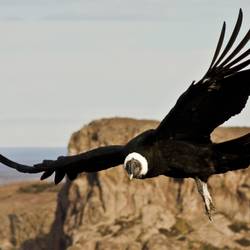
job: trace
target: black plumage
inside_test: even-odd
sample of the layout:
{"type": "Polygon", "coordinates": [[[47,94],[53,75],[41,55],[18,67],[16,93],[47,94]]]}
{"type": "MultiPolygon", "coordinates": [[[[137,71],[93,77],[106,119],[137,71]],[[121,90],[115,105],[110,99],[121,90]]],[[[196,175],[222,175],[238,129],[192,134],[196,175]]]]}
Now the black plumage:
{"type": "Polygon", "coordinates": [[[250,133],[240,138],[219,144],[213,143],[210,138],[211,132],[218,126],[233,116],[241,112],[245,105],[250,94],[250,69],[245,69],[250,63],[249,55],[250,49],[243,50],[250,41],[250,29],[233,51],[229,53],[235,43],[241,27],[243,17],[241,9],[232,35],[221,53],[227,24],[224,22],[217,46],[211,63],[207,72],[200,81],[192,83],[188,89],[181,95],[175,105],[156,129],[149,130],[139,135],[124,145],[102,147],[74,156],[62,156],[54,161],[47,160],[33,166],[27,166],[11,161],[0,154],[0,162],[21,172],[28,173],[36,173],[43,172],[41,179],[46,179],[55,172],[55,183],[59,183],[66,174],[70,180],[75,179],[80,172],[97,172],[124,163],[124,166],[131,178],[149,178],[161,175],[178,178],[186,178],[191,177],[195,179],[199,190],[204,200],[207,213],[211,219],[212,199],[207,189],[206,182],[209,176],[237,169],[246,168],[250,165],[250,133]]]}

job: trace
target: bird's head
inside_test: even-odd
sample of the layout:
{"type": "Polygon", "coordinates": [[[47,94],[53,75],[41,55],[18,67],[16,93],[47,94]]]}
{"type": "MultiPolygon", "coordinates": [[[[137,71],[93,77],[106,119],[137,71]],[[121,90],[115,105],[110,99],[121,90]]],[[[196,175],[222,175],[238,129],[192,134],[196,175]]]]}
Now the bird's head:
{"type": "Polygon", "coordinates": [[[134,178],[141,178],[148,173],[148,162],[145,157],[138,153],[134,152],[132,153],[130,153],[125,159],[124,163],[124,167],[128,174],[131,181],[134,178]]]}

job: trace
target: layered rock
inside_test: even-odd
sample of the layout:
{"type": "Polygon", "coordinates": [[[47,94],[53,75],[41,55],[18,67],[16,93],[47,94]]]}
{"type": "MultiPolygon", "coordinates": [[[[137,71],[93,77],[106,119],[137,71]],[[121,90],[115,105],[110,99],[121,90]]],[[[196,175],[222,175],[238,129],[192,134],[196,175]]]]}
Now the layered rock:
{"type": "MultiPolygon", "coordinates": [[[[67,249],[72,250],[84,249],[89,250],[97,250],[122,249],[126,250],[183,249],[247,249],[250,245],[250,168],[211,177],[209,181],[217,210],[214,216],[214,222],[210,223],[204,212],[203,202],[197,192],[193,179],[180,180],[164,177],[159,177],[148,180],[137,180],[129,181],[124,169],[120,166],[99,173],[83,174],[73,182],[67,182],[59,194],[56,218],[51,231],[51,248],[57,250],[67,249]]],[[[124,144],[131,138],[143,131],[157,126],[158,122],[154,121],[114,118],[95,121],[73,134],[69,143],[69,154],[76,154],[96,147],[114,144],[124,144]]],[[[250,128],[218,128],[213,135],[213,139],[218,142],[230,139],[250,132],[250,128]]]]}

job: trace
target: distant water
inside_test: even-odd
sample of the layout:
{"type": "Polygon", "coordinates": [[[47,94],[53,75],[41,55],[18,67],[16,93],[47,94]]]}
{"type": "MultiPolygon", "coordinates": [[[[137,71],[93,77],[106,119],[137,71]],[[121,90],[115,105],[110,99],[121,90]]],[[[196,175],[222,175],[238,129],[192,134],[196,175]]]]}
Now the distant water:
{"type": "MultiPolygon", "coordinates": [[[[67,149],[63,147],[53,148],[38,148],[34,147],[36,148],[0,148],[0,153],[14,161],[16,161],[20,163],[30,165],[38,163],[44,160],[45,159],[55,159],[60,155],[66,155],[67,153],[67,149]]],[[[4,184],[18,181],[33,180],[37,180],[40,178],[40,174],[27,174],[21,173],[13,169],[9,168],[5,166],[0,163],[0,184],[4,184]]]]}

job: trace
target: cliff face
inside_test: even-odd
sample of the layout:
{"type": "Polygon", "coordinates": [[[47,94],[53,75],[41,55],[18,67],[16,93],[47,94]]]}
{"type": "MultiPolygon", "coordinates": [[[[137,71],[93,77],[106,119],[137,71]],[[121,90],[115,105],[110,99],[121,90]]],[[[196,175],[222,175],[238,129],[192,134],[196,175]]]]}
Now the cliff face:
{"type": "MultiPolygon", "coordinates": [[[[137,180],[129,181],[124,169],[120,166],[95,174],[83,174],[73,182],[67,182],[59,193],[56,217],[50,234],[51,238],[50,247],[56,250],[66,249],[71,250],[85,249],[92,250],[124,249],[128,250],[181,249],[247,249],[250,245],[250,169],[242,170],[221,175],[211,177],[209,182],[216,207],[216,212],[214,216],[214,222],[210,223],[204,212],[203,202],[198,194],[193,180],[189,179],[183,181],[165,177],[159,177],[148,180],[137,180]]],[[[124,144],[132,137],[145,130],[157,126],[157,121],[149,121],[115,118],[96,121],[91,123],[72,135],[69,144],[69,154],[76,154],[97,147],[112,144],[124,144]]],[[[217,142],[240,136],[250,131],[250,128],[218,128],[213,135],[213,139],[217,142]]]]}

